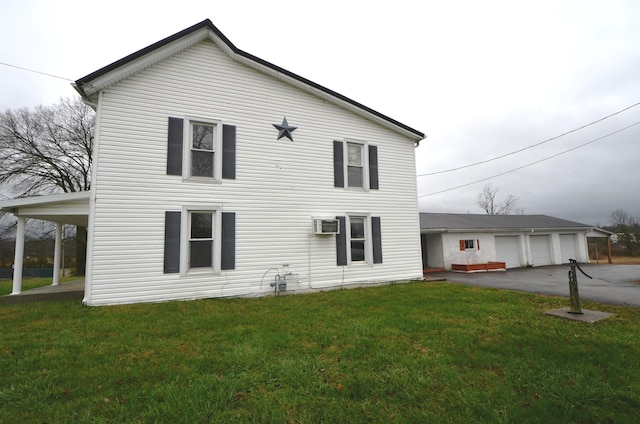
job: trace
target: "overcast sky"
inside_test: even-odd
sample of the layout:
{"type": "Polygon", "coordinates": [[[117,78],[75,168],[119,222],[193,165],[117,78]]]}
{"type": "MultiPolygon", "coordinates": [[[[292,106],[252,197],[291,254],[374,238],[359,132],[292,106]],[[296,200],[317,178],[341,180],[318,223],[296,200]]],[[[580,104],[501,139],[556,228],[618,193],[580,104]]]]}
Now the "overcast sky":
{"type": "Polygon", "coordinates": [[[0,111],[57,102],[60,98],[76,95],[70,83],[118,59],[208,18],[239,48],[340,93],[427,134],[415,154],[421,212],[483,213],[477,205],[477,194],[489,183],[498,189],[498,202],[511,193],[519,199],[517,206],[527,214],[545,214],[593,225],[607,225],[612,211],[622,209],[632,216],[640,216],[640,125],[621,130],[640,121],[640,105],[581,130],[495,161],[435,175],[424,175],[485,161],[537,144],[600,119],[640,102],[640,2],[632,0],[508,1],[325,0],[321,2],[289,1],[140,1],[0,0],[0,111]],[[32,69],[62,78],[25,71],[4,64],[32,69]]]}

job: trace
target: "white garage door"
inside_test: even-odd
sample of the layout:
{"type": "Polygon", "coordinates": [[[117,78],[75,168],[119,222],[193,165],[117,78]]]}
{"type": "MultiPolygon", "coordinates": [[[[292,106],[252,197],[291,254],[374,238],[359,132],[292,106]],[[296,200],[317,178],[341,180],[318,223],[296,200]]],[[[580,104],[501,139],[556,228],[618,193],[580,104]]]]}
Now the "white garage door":
{"type": "Polygon", "coordinates": [[[532,261],[532,266],[538,266],[549,265],[552,263],[551,256],[550,237],[545,235],[537,235],[535,236],[530,236],[530,242],[532,261]]]}
{"type": "Polygon", "coordinates": [[[496,256],[496,260],[500,262],[505,262],[507,268],[514,268],[521,267],[522,265],[520,254],[520,245],[518,236],[495,236],[496,256]]]}
{"type": "Polygon", "coordinates": [[[560,234],[560,243],[562,259],[562,263],[569,263],[569,259],[577,259],[577,252],[575,240],[576,238],[574,234],[560,234]]]}

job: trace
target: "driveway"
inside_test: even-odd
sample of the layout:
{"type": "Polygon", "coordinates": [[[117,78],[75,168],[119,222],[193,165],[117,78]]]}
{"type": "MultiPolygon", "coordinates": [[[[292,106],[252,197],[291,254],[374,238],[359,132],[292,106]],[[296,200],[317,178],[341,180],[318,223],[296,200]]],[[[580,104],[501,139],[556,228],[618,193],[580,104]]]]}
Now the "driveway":
{"type": "MultiPolygon", "coordinates": [[[[568,273],[570,266],[568,265],[510,269],[505,272],[463,273],[451,272],[446,272],[445,277],[449,282],[496,288],[515,290],[566,297],[569,297],[568,273]]],[[[640,265],[623,265],[581,264],[580,267],[594,279],[589,279],[577,270],[578,289],[581,300],[588,300],[602,303],[640,307],[640,265]]]]}

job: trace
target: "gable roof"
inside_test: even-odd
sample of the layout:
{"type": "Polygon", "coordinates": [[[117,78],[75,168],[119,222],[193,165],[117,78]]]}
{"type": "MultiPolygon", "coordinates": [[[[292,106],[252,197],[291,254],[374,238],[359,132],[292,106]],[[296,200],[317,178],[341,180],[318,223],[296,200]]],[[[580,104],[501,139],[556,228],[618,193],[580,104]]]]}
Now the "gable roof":
{"type": "Polygon", "coordinates": [[[95,103],[95,96],[100,90],[145,68],[208,38],[212,41],[234,60],[277,78],[335,103],[402,133],[406,135],[416,142],[425,138],[425,134],[349,98],[271,63],[259,58],[239,49],[228,40],[213,24],[211,20],[207,19],[131,54],[75,81],[73,86],[85,100],[95,103]]]}
{"type": "Polygon", "coordinates": [[[434,233],[445,232],[460,232],[477,231],[484,232],[488,231],[523,230],[529,231],[534,230],[590,230],[595,228],[592,226],[545,215],[502,215],[468,214],[426,213],[420,213],[420,226],[421,232],[430,232],[434,233]]]}

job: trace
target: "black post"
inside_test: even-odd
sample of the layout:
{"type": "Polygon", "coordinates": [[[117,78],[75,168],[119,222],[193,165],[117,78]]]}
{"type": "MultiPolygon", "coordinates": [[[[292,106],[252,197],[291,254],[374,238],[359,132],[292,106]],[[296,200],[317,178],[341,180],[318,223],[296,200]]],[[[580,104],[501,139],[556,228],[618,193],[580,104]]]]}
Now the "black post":
{"type": "Polygon", "coordinates": [[[580,303],[578,288],[576,270],[576,265],[577,261],[573,259],[569,259],[571,268],[569,272],[570,303],[570,308],[569,313],[578,314],[584,314],[581,310],[580,303]]]}

